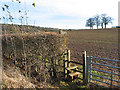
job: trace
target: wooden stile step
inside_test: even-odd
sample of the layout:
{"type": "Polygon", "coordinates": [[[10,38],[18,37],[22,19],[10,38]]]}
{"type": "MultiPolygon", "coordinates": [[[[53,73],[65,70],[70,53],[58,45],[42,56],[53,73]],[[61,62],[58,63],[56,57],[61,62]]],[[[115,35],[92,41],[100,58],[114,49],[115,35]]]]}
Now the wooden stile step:
{"type": "Polygon", "coordinates": [[[73,73],[68,74],[72,77],[80,74],[80,72],[75,72],[73,73]]]}
{"type": "Polygon", "coordinates": [[[76,72],[68,74],[72,77],[73,80],[73,77],[80,74],[80,72],[76,72]]]}
{"type": "Polygon", "coordinates": [[[78,66],[70,66],[72,67],[65,68],[68,70],[76,69],[78,66]]]}

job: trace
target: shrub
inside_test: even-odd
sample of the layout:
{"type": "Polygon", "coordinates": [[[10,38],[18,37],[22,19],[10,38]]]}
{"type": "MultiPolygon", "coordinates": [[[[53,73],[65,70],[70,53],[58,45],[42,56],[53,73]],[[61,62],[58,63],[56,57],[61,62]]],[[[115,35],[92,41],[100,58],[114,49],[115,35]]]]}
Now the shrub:
{"type": "Polygon", "coordinates": [[[50,77],[49,70],[51,73],[51,67],[55,69],[58,69],[54,67],[53,62],[54,64],[57,59],[62,60],[62,57],[60,55],[66,48],[66,43],[65,36],[64,36],[60,34],[40,32],[31,32],[33,33],[27,32],[28,33],[23,32],[25,33],[15,33],[3,34],[2,41],[2,48],[3,58],[5,58],[3,62],[4,64],[5,59],[7,59],[12,60],[15,65],[20,68],[24,75],[27,77],[29,76],[32,79],[39,81],[50,81],[50,77]]]}

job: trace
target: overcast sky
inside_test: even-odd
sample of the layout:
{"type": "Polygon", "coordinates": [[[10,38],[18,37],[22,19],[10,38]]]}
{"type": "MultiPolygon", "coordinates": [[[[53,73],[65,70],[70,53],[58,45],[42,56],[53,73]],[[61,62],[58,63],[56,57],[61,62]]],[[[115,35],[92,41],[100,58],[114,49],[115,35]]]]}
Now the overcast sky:
{"type": "MultiPolygon", "coordinates": [[[[17,4],[19,3],[15,0],[0,0],[0,6],[5,5],[3,4],[7,4],[9,5],[9,9],[12,14],[13,15],[15,19],[12,21],[15,23],[20,23],[20,21],[19,19],[21,15],[25,17],[24,12],[27,11],[28,13],[28,24],[33,25],[47,27],[61,28],[70,29],[80,29],[87,28],[86,26],[85,28],[86,21],[88,18],[93,17],[97,14],[102,14],[106,13],[109,16],[113,18],[114,18],[112,26],[110,23],[108,27],[117,26],[118,24],[118,4],[119,0],[21,0],[21,4],[17,4]],[[34,1],[36,5],[34,8],[32,5],[32,4],[34,1]],[[18,12],[19,8],[22,11],[20,15],[18,12]],[[12,2],[13,1],[15,2],[12,2]]],[[[3,10],[1,8],[0,11],[0,15],[1,17],[5,15],[6,15],[6,13],[1,11],[3,10]]],[[[25,24],[25,20],[24,19],[23,24],[25,24]]],[[[4,22],[3,19],[2,22],[4,22]]],[[[96,28],[95,26],[94,28],[96,28]]]]}

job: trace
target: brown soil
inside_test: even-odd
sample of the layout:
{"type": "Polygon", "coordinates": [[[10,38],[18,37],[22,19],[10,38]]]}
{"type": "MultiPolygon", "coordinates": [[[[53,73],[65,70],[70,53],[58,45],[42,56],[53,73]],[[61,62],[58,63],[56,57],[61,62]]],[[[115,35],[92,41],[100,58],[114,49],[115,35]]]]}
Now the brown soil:
{"type": "Polygon", "coordinates": [[[118,29],[108,29],[103,30],[82,30],[76,31],[78,30],[74,31],[75,30],[71,31],[67,31],[68,35],[68,47],[71,51],[71,58],[73,58],[78,61],[81,61],[82,59],[82,51],[87,51],[87,56],[92,56],[105,58],[112,59],[118,59],[118,29]]]}
{"type": "MultiPolygon", "coordinates": [[[[118,29],[106,29],[102,30],[82,30],[76,31],[78,30],[67,31],[68,35],[68,45],[67,45],[68,47],[71,51],[71,60],[75,61],[80,62],[82,63],[83,59],[82,58],[82,51],[87,51],[87,56],[92,56],[102,58],[113,59],[117,60],[119,59],[118,56],[118,29]]],[[[111,72],[112,71],[106,68],[107,67],[97,66],[93,65],[93,69],[94,68],[107,71],[111,72]]],[[[114,76],[114,79],[118,80],[120,79],[116,76],[114,76]]],[[[118,70],[114,70],[114,73],[119,73],[119,71],[118,70]]],[[[118,63],[113,64],[116,66],[117,66],[120,64],[118,63]]],[[[119,82],[118,84],[115,84],[119,86],[119,82]]]]}

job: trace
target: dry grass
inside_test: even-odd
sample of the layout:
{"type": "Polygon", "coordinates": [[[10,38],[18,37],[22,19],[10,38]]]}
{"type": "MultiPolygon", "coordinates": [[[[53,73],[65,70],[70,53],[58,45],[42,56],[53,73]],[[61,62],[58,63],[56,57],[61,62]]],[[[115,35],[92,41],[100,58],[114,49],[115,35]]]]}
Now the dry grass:
{"type": "Polygon", "coordinates": [[[53,86],[49,83],[47,83],[43,81],[44,82],[39,82],[35,80],[33,82],[31,78],[31,81],[30,78],[24,76],[20,70],[21,69],[17,67],[13,64],[12,64],[10,60],[8,61],[9,60],[4,60],[3,67],[3,69],[2,78],[3,76],[2,80],[2,84],[1,88],[3,89],[8,88],[6,89],[11,88],[35,88],[33,89],[38,88],[59,88],[55,86],[53,86]]]}
{"type": "Polygon", "coordinates": [[[37,86],[35,85],[30,82],[29,81],[26,77],[25,79],[25,76],[21,75],[20,71],[17,69],[14,68],[16,67],[6,66],[5,70],[3,70],[3,83],[2,81],[3,85],[2,83],[2,88],[34,88],[37,86]]]}

